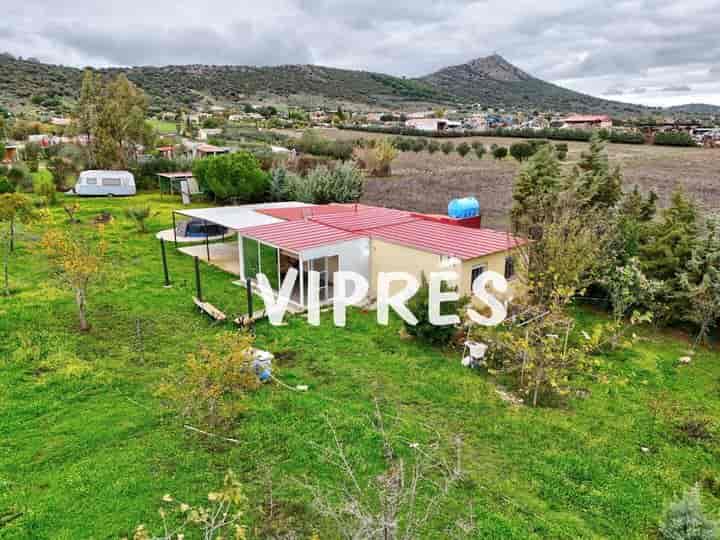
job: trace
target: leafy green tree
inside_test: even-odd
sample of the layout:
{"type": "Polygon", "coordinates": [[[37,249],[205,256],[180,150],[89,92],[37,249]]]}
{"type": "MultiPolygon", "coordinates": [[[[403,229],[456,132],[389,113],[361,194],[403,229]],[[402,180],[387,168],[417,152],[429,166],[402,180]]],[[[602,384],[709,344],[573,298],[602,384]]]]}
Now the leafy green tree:
{"type": "Polygon", "coordinates": [[[649,277],[666,281],[675,280],[685,267],[685,262],[689,260],[696,245],[699,231],[698,220],[698,211],[693,201],[688,198],[682,190],[678,189],[673,193],[670,206],[663,212],[661,221],[652,224],[648,229],[646,237],[640,249],[641,261],[644,271],[649,277]]]}
{"type": "Polygon", "coordinates": [[[497,160],[503,160],[508,154],[508,149],[505,147],[500,146],[496,146],[492,151],[492,153],[493,157],[497,160]]]}
{"type": "Polygon", "coordinates": [[[672,319],[681,319],[684,313],[689,309],[687,296],[681,294],[682,288],[681,276],[688,270],[688,263],[697,245],[699,237],[698,211],[695,205],[680,189],[673,194],[671,206],[663,211],[662,219],[648,225],[639,250],[642,270],[648,277],[665,283],[665,290],[659,299],[665,311],[661,314],[656,313],[656,318],[665,323],[672,319]]]}
{"type": "Polygon", "coordinates": [[[76,116],[80,132],[90,137],[90,157],[93,166],[104,169],[127,169],[128,160],[135,156],[137,145],[142,144],[148,138],[148,130],[145,120],[148,104],[145,94],[122,74],[109,81],[103,81],[100,76],[89,70],[84,75],[76,116]]]}
{"type": "Polygon", "coordinates": [[[535,152],[534,147],[530,143],[526,142],[518,142],[511,145],[509,151],[511,156],[519,162],[522,162],[530,158],[535,152]]]}
{"type": "Polygon", "coordinates": [[[76,305],[78,309],[79,325],[81,331],[87,331],[91,328],[87,318],[87,300],[89,288],[103,276],[107,246],[102,236],[102,229],[99,229],[98,238],[82,235],[73,230],[64,230],[52,229],[45,233],[41,242],[50,260],[56,268],[58,280],[75,294],[76,305]]]}
{"type": "Polygon", "coordinates": [[[271,201],[287,201],[290,197],[288,182],[288,177],[289,173],[285,167],[276,167],[271,170],[268,191],[269,197],[271,201]]]}
{"type": "Polygon", "coordinates": [[[684,295],[686,295],[689,307],[684,318],[698,326],[698,330],[695,345],[707,340],[710,331],[720,320],[720,216],[713,216],[707,220],[704,235],[694,248],[691,256],[687,263],[687,270],[681,274],[680,281],[684,295]]]}
{"type": "Polygon", "coordinates": [[[544,220],[551,210],[551,206],[556,198],[561,185],[561,167],[556,155],[546,146],[534,155],[521,170],[515,182],[513,190],[513,206],[511,212],[512,221],[515,229],[535,237],[533,227],[538,223],[544,220]]]}
{"type": "Polygon", "coordinates": [[[582,153],[580,162],[573,172],[573,178],[581,187],[580,193],[586,200],[589,207],[602,206],[606,208],[613,208],[621,199],[623,194],[622,189],[622,176],[618,166],[611,170],[606,149],[606,144],[597,133],[591,137],[589,150],[582,153]]]}
{"type": "Polygon", "coordinates": [[[639,308],[653,305],[655,296],[662,290],[662,283],[648,278],[644,275],[636,258],[632,258],[623,266],[613,267],[607,270],[600,281],[609,295],[612,311],[615,332],[611,341],[614,346],[618,345],[618,340],[624,328],[623,322],[626,316],[631,315],[631,322],[652,320],[652,313],[640,313],[639,308]]]}
{"type": "Polygon", "coordinates": [[[10,294],[9,275],[9,271],[10,257],[15,248],[16,222],[29,223],[38,218],[32,201],[28,196],[18,193],[7,193],[0,195],[0,222],[7,222],[9,228],[3,229],[0,233],[0,241],[2,242],[4,286],[3,289],[6,296],[10,294]]]}
{"type": "Polygon", "coordinates": [[[618,206],[614,222],[614,235],[610,251],[615,266],[625,266],[631,258],[638,257],[642,241],[655,214],[655,202],[657,197],[652,190],[645,199],[636,185],[632,191],[625,193],[621,202],[618,206]]]}
{"type": "Polygon", "coordinates": [[[246,151],[198,159],[193,165],[193,173],[205,191],[218,200],[248,203],[260,201],[267,191],[269,183],[268,175],[262,170],[256,157],[246,151]]]}
{"type": "Polygon", "coordinates": [[[34,206],[31,198],[23,194],[17,193],[7,193],[0,195],[0,222],[6,222],[8,225],[8,234],[9,250],[14,252],[15,240],[15,234],[16,224],[19,222],[25,223],[34,220],[36,215],[34,211],[34,206]]]}

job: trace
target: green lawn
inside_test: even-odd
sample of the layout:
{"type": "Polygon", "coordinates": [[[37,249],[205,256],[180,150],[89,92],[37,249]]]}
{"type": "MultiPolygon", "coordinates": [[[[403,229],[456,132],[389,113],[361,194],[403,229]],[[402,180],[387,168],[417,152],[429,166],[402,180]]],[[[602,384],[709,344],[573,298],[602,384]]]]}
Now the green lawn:
{"type": "MultiPolygon", "coordinates": [[[[112,262],[108,278],[90,298],[91,333],[77,334],[73,297],[50,278],[48,266],[37,245],[41,227],[25,230],[10,270],[15,294],[0,301],[0,514],[23,513],[0,531],[0,539],[46,539],[115,538],[130,534],[136,523],[160,524],[157,509],[165,492],[196,504],[218,485],[228,467],[240,474],[250,500],[247,518],[252,538],[269,538],[291,529],[304,539],[316,530],[322,539],[338,538],[332,524],[318,516],[304,482],[307,477],[331,488],[343,480],[337,468],[321,460],[318,448],[330,444],[329,419],[364,479],[382,471],[382,446],[369,421],[377,397],[386,416],[388,431],[412,441],[426,442],[432,428],[449,441],[456,435],[462,436],[464,481],[441,504],[426,538],[448,538],[457,520],[474,518],[477,538],[651,538],[666,502],[695,482],[705,482],[704,499],[715,513],[720,509],[718,425],[720,418],[720,354],[704,350],[688,367],[675,365],[687,345],[673,338],[648,334],[633,349],[604,358],[600,377],[586,385],[587,395],[572,397],[565,407],[533,409],[509,405],[500,399],[490,378],[460,367],[458,352],[442,352],[399,337],[397,320],[387,327],[377,326],[372,312],[352,311],[345,329],[333,328],[329,312],[317,329],[300,317],[290,318],[285,327],[257,326],[257,346],[282,354],[276,374],[288,385],[308,384],[309,392],[299,393],[277,384],[266,386],[250,398],[249,407],[231,434],[240,444],[219,443],[183,429],[183,420],[154,396],[160,382],[183,368],[186,356],[227,328],[213,324],[192,309],[194,283],[191,258],[168,250],[173,288],[163,288],[159,245],[153,234],[171,223],[170,210],[180,202],[148,194],[129,199],[81,199],[83,228],[102,210],[110,210],[116,218],[106,229],[112,262]],[[138,234],[121,209],[147,201],[160,213],[149,221],[152,234],[138,234]],[[677,426],[686,420],[707,419],[711,438],[699,441],[686,438],[677,426]],[[135,333],[138,319],[144,334],[144,355],[140,354],[135,333]],[[265,514],[272,484],[273,515],[265,514]]],[[[205,299],[232,314],[244,310],[245,296],[226,273],[202,265],[205,299]]],[[[66,226],[62,208],[53,209],[55,226],[66,226]]],[[[580,321],[595,319],[594,314],[579,312],[580,321]]]]}
{"type": "Polygon", "coordinates": [[[169,121],[156,119],[153,118],[146,121],[159,133],[175,133],[177,129],[177,125],[176,122],[169,121]]]}

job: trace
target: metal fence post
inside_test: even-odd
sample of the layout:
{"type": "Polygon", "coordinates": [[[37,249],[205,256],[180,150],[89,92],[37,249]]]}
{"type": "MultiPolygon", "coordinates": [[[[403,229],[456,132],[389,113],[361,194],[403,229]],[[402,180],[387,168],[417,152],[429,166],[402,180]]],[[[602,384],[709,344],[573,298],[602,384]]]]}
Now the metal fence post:
{"type": "Polygon", "coordinates": [[[198,300],[203,301],[202,294],[201,285],[200,270],[199,259],[196,255],[194,258],[195,270],[196,293],[198,300]]]}
{"type": "Polygon", "coordinates": [[[165,241],[161,237],[160,242],[161,246],[162,264],[163,262],[164,279],[164,286],[169,288],[171,284],[170,282],[167,262],[166,255],[165,241]]]}
{"type": "Polygon", "coordinates": [[[249,318],[253,318],[253,309],[252,286],[252,282],[250,278],[246,278],[246,282],[247,301],[248,305],[248,314],[249,318]]]}

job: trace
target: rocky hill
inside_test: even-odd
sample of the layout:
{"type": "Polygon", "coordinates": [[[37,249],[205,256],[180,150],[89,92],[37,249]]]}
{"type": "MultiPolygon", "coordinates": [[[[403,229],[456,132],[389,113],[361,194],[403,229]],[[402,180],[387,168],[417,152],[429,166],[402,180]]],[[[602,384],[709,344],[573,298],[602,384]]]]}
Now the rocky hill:
{"type": "Polygon", "coordinates": [[[486,57],[479,58],[463,64],[448,67],[418,79],[434,88],[447,92],[464,101],[476,102],[493,107],[536,109],[544,110],[607,113],[620,115],[645,113],[650,109],[641,106],[606,100],[569,90],[533,77],[510,63],[498,54],[486,57]]]}
{"type": "MultiPolygon", "coordinates": [[[[225,65],[178,65],[158,67],[147,66],[101,69],[106,74],[124,73],[150,96],[153,108],[157,110],[170,110],[203,102],[227,105],[261,100],[287,102],[302,105],[325,106],[341,103],[353,103],[368,108],[410,109],[419,106],[453,106],[476,103],[496,108],[606,113],[620,116],[652,113],[653,109],[598,98],[566,89],[539,79],[521,70],[497,54],[454,66],[447,67],[424,77],[409,79],[379,73],[341,69],[310,65],[287,65],[268,67],[225,65]]],[[[20,110],[34,107],[54,112],[72,107],[79,91],[83,71],[77,68],[46,64],[34,60],[17,58],[7,54],[0,54],[0,105],[11,110],[20,110]]],[[[705,113],[707,107],[718,108],[713,106],[694,105],[678,108],[676,112],[705,113]]]]}

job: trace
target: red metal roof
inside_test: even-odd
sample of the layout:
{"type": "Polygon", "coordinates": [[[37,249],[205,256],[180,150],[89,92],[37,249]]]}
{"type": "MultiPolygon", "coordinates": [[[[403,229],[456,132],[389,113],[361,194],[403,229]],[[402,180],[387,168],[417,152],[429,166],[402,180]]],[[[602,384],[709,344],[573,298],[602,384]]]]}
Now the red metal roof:
{"type": "Polygon", "coordinates": [[[333,214],[353,212],[360,209],[369,208],[364,205],[356,205],[332,203],[325,205],[310,205],[295,207],[271,208],[255,209],[256,212],[273,217],[289,221],[303,219],[313,216],[328,214],[333,214]]]}
{"type": "Polygon", "coordinates": [[[420,250],[459,258],[465,260],[511,249],[524,243],[524,240],[503,232],[490,229],[474,229],[466,227],[421,219],[376,229],[370,231],[370,236],[391,243],[415,248],[420,250]]]}
{"type": "Polygon", "coordinates": [[[356,212],[323,215],[310,218],[313,221],[344,230],[354,232],[370,231],[379,228],[398,224],[416,220],[421,218],[412,215],[411,213],[393,209],[374,207],[361,209],[356,212]]]}
{"type": "Polygon", "coordinates": [[[357,238],[362,236],[343,230],[328,226],[308,220],[296,220],[263,225],[241,229],[240,234],[244,237],[249,237],[274,246],[283,249],[297,253],[310,248],[333,244],[357,238]]]}

